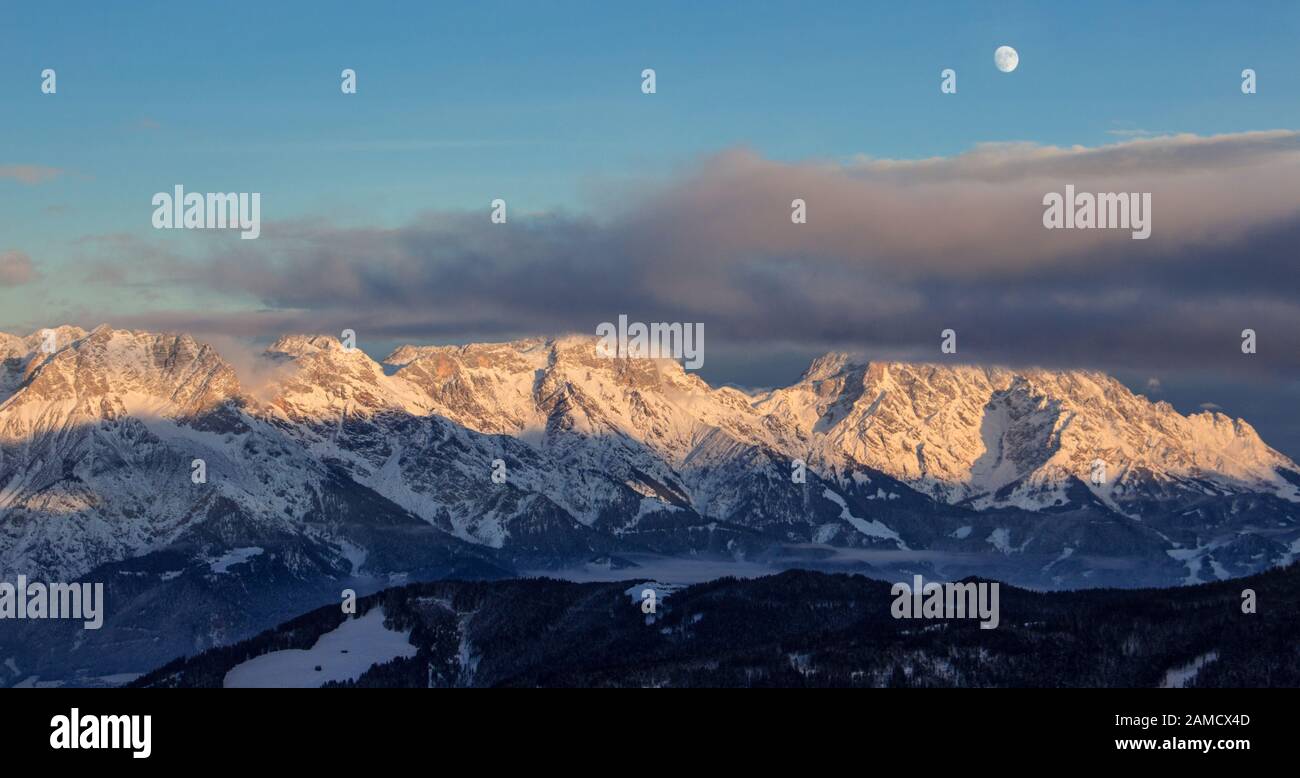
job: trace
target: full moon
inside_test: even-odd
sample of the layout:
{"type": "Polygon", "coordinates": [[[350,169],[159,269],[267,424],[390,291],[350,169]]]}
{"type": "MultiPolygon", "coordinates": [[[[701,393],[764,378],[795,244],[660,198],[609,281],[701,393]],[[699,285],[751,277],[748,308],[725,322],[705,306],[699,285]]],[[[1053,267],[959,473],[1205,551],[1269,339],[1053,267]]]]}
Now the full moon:
{"type": "Polygon", "coordinates": [[[1014,71],[1018,67],[1019,57],[1017,52],[1014,48],[1004,45],[997,48],[994,54],[994,59],[996,67],[1002,72],[1007,73],[1014,71]]]}

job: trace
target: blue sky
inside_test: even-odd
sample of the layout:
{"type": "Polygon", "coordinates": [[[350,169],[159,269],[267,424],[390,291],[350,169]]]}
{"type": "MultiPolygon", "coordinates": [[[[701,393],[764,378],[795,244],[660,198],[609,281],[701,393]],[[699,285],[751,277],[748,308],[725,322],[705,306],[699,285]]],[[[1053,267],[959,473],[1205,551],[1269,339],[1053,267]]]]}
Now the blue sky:
{"type": "MultiPolygon", "coordinates": [[[[859,155],[879,159],[955,158],[983,143],[1027,142],[1071,150],[1179,133],[1209,136],[1300,128],[1300,6],[1292,2],[1228,3],[564,2],[405,3],[11,3],[0,22],[0,166],[32,166],[59,171],[36,184],[0,175],[0,252],[23,252],[41,276],[25,286],[0,289],[0,329],[21,332],[51,323],[139,322],[144,313],[295,311],[294,325],[330,332],[351,307],[374,310],[384,299],[286,293],[311,281],[278,276],[275,294],[254,287],[255,270],[291,256],[302,265],[331,241],[358,248],[351,261],[369,263],[367,231],[391,230],[375,253],[402,256],[357,280],[358,288],[399,287],[418,275],[434,308],[446,277],[412,271],[459,260],[424,247],[429,231],[410,227],[427,213],[485,215],[492,198],[506,197],[514,215],[561,214],[532,228],[563,243],[621,207],[609,192],[678,186],[689,194],[723,167],[701,161],[742,148],[755,159],[739,166],[770,182],[765,164],[797,176],[824,162],[847,165],[859,155]],[[326,222],[293,254],[277,253],[274,229],[240,262],[194,254],[195,236],[152,231],[150,197],[179,183],[190,191],[261,192],[264,222],[326,222]],[[134,275],[152,256],[197,255],[205,273],[182,263],[134,275]],[[1009,75],[995,70],[991,54],[1002,43],[1018,49],[1021,67],[1009,75]],[[340,94],[339,71],[357,70],[359,94],[340,94]],[[39,72],[57,69],[58,95],[41,95],[39,72]],[[940,70],[957,70],[958,94],[940,94],[940,70]],[[1241,94],[1240,71],[1257,70],[1259,93],[1241,94]],[[657,70],[658,94],[641,94],[640,72],[657,70]],[[224,261],[245,280],[224,287],[224,261]]],[[[914,338],[911,329],[884,334],[835,327],[826,336],[776,344],[758,366],[743,350],[714,352],[715,380],[779,381],[813,350],[867,338],[914,338]]],[[[1133,355],[1108,364],[1108,342],[1084,361],[1124,374],[1136,386],[1151,372],[1183,408],[1214,400],[1234,411],[1223,371],[1182,382],[1133,355]]],[[[1241,289],[1216,287],[1239,308],[1272,311],[1280,324],[1300,323],[1300,315],[1258,291],[1279,276],[1251,278],[1246,260],[1241,289]]],[[[1295,370],[1262,389],[1258,382],[1237,395],[1281,421],[1300,396],[1295,370]]],[[[375,321],[381,343],[466,336],[409,310],[400,321],[375,321]]],[[[1156,305],[1163,278],[1149,288],[1098,291],[1090,321],[1109,322],[1119,292],[1133,296],[1131,328],[1150,325],[1136,315],[1156,305]]],[[[956,275],[948,271],[900,285],[895,296],[953,294],[956,275]]],[[[830,258],[816,269],[831,292],[863,281],[830,258]]],[[[507,323],[489,336],[571,324],[538,315],[507,323]]],[[[584,238],[580,249],[638,246],[616,229],[584,238]]],[[[539,260],[517,241],[518,265],[565,264],[571,246],[539,260]]],[[[1197,251],[1176,247],[1131,261],[1151,268],[1197,251]]],[[[760,286],[768,267],[755,261],[743,279],[719,273],[720,289],[743,280],[760,286]]],[[[1046,271],[1030,267],[1017,277],[1032,296],[1046,271]]],[[[1203,288],[1188,306],[1211,311],[1215,292],[1203,288]]],[[[1142,153],[1150,166],[1177,149],[1159,146],[1142,153]]],[[[1292,451],[1300,451],[1300,423],[1289,421],[1292,451]]],[[[990,281],[980,301],[1003,306],[990,281]]],[[[1237,318],[1226,316],[1215,331],[1240,330],[1237,318]]],[[[661,258],[648,248],[637,261],[653,266],[661,258]]],[[[763,256],[767,262],[807,260],[806,256],[763,256]]],[[[662,207],[655,229],[674,229],[662,207]]],[[[497,300],[490,293],[474,302],[484,311],[497,300]]],[[[1025,348],[1028,361],[1056,352],[1025,348]]],[[[1085,354],[1084,337],[1064,353],[1085,354]]],[[[593,283],[586,297],[611,296],[593,283]]],[[[931,339],[931,321],[913,318],[931,339]]],[[[1284,138],[1278,159],[1292,159],[1284,138]]],[[[1259,264],[1279,272],[1275,257],[1259,264]]]]}
{"type": "Polygon", "coordinates": [[[10,239],[57,257],[57,239],[71,233],[147,229],[148,196],[181,181],[205,191],[261,191],[271,218],[340,209],[360,220],[400,220],[420,208],[475,208],[500,195],[528,210],[586,206],[590,179],[662,171],[723,148],[745,143],[770,158],[792,160],[853,155],[911,158],[958,153],[981,141],[1020,140],[1059,145],[1113,143],[1116,130],[1213,133],[1300,126],[1300,13],[1293,4],[1153,3],[584,3],[456,3],[241,3],[17,4],[8,11],[0,53],[0,145],[8,160],[68,169],[68,178],[41,189],[2,188],[10,239]],[[1023,63],[1013,75],[999,74],[990,63],[995,45],[1016,46],[1023,63]],[[1237,73],[1247,65],[1260,72],[1261,92],[1243,102],[1237,73]],[[344,66],[359,71],[359,95],[341,96],[337,75],[344,66]],[[46,66],[59,71],[59,95],[40,95],[37,74],[46,66]],[[958,95],[940,96],[938,73],[945,66],[958,70],[958,95]],[[658,71],[659,94],[640,95],[638,75],[645,66],[658,71]],[[51,205],[73,209],[56,216],[44,210],[51,205]]]}

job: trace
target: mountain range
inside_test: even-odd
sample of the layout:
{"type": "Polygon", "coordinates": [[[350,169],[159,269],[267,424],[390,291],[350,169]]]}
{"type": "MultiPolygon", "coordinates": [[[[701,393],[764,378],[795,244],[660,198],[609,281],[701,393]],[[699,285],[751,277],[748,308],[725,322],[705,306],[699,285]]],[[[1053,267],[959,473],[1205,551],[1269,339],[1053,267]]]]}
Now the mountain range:
{"type": "Polygon", "coordinates": [[[77,679],[144,671],[176,656],[225,645],[339,597],[345,587],[364,593],[409,581],[498,579],[539,572],[586,575],[680,559],[771,570],[799,567],[899,580],[914,573],[950,579],[976,574],[1039,589],[1186,585],[1253,574],[1291,561],[1300,550],[1300,466],[1266,444],[1246,421],[1211,412],[1187,415],[1136,394],[1102,372],[860,361],[842,353],[822,356],[791,386],[754,392],[711,386],[673,361],[598,357],[595,337],[575,336],[459,346],[401,346],[381,362],[328,336],[284,336],[250,359],[224,355],[190,335],[65,326],[25,337],[0,334],[0,579],[104,581],[108,600],[104,629],[91,632],[55,621],[0,624],[0,684],[77,679]]]}

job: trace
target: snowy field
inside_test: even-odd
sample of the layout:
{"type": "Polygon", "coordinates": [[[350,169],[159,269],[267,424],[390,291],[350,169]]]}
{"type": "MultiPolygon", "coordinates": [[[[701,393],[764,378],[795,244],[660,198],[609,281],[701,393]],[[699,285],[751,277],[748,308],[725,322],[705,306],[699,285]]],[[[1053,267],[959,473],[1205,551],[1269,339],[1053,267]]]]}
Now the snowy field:
{"type": "Polygon", "coordinates": [[[314,688],[330,681],[354,680],[376,663],[383,663],[398,657],[410,657],[416,653],[416,647],[409,643],[409,632],[395,632],[384,628],[382,607],[375,607],[363,617],[350,619],[331,632],[324,634],[310,650],[292,649],[273,652],[256,657],[233,668],[226,675],[222,686],[229,688],[314,688]]]}

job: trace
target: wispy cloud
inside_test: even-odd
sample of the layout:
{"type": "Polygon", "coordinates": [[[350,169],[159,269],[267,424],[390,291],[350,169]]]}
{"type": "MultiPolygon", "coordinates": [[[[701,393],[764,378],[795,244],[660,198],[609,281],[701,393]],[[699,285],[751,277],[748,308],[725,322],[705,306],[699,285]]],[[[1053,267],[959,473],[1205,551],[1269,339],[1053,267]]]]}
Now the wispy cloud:
{"type": "Polygon", "coordinates": [[[14,287],[30,283],[38,278],[38,273],[31,259],[26,253],[15,250],[0,251],[0,287],[14,287]]]}
{"type": "Polygon", "coordinates": [[[0,180],[15,180],[25,184],[34,185],[46,182],[64,174],[65,171],[57,168],[34,165],[27,165],[9,164],[0,166],[0,180]]]}

